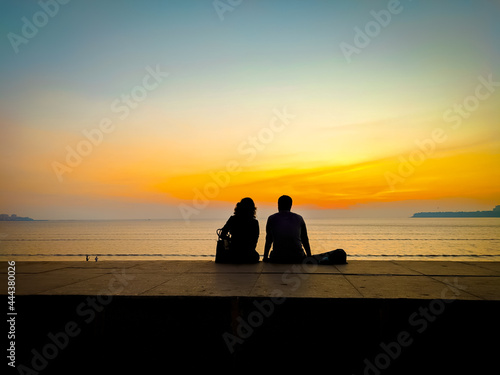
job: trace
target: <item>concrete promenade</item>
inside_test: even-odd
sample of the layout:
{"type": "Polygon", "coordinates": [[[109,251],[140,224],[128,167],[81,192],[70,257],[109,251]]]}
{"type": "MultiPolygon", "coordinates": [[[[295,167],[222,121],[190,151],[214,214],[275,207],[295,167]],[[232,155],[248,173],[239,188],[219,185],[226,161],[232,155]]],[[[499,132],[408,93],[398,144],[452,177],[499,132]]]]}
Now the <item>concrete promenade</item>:
{"type": "MultiPolygon", "coordinates": [[[[219,371],[224,373],[298,371],[375,375],[390,374],[496,373],[499,367],[497,359],[500,348],[500,262],[378,261],[350,260],[348,265],[320,266],[314,264],[280,265],[262,263],[251,265],[222,265],[209,261],[112,261],[82,262],[16,262],[15,333],[16,365],[25,367],[10,370],[15,374],[160,373],[178,372],[174,369],[180,365],[184,372],[219,371]]],[[[7,262],[2,267],[1,293],[7,303],[7,262]]]]}
{"type": "MultiPolygon", "coordinates": [[[[464,300],[500,300],[500,262],[390,261],[374,261],[354,260],[345,265],[280,265],[261,263],[250,265],[226,265],[216,264],[212,261],[166,261],[16,262],[16,295],[95,295],[102,294],[132,296],[262,297],[270,297],[273,291],[280,290],[286,298],[331,298],[364,299],[368,298],[385,299],[421,299],[450,298],[464,300]],[[457,292],[452,295],[442,293],[448,286],[457,292]]],[[[6,294],[6,283],[2,283],[2,294],[6,294]]],[[[7,273],[7,268],[5,263],[1,273],[7,273]]]]}

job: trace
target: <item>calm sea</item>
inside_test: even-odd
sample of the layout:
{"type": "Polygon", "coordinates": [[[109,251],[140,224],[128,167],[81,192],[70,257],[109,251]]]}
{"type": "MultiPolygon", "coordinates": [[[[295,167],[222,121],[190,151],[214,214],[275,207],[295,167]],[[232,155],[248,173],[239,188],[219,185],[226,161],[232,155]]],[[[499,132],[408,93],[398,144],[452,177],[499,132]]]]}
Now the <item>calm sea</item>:
{"type": "MultiPolygon", "coordinates": [[[[44,221],[22,222],[0,222],[0,260],[84,260],[86,255],[93,257],[99,256],[100,260],[119,260],[190,259],[213,259],[216,245],[216,229],[224,226],[225,220],[195,220],[188,222],[180,220],[146,220],[140,221],[125,220],[121,221],[44,221]]],[[[481,260],[500,261],[500,219],[494,218],[358,219],[306,219],[313,254],[340,248],[345,249],[350,259],[386,259],[481,260]]],[[[265,219],[259,219],[261,232],[257,249],[262,256],[265,237],[265,219]]]]}

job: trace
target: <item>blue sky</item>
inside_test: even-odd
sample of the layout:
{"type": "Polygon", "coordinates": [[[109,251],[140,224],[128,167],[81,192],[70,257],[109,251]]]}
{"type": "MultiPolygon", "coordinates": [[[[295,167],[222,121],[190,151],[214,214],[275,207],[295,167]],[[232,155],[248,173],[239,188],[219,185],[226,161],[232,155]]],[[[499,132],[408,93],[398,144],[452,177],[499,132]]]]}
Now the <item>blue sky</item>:
{"type": "MultiPolygon", "coordinates": [[[[250,187],[261,205],[274,205],[271,192],[258,189],[267,173],[291,182],[277,186],[276,190],[290,189],[308,209],[356,209],[387,204],[427,208],[442,199],[450,202],[451,209],[459,204],[487,208],[499,198],[497,173],[491,170],[498,155],[498,92],[483,102],[461,131],[454,134],[395,192],[386,191],[383,174],[396,168],[399,156],[411,153],[416,140],[427,137],[432,129],[442,125],[443,112],[473,93],[480,77],[500,77],[500,4],[495,1],[395,1],[244,0],[220,18],[212,0],[154,1],[92,1],[72,0],[58,6],[57,13],[25,43],[14,48],[8,34],[23,35],[24,16],[31,22],[42,9],[39,2],[6,0],[0,6],[0,110],[3,135],[0,145],[2,161],[4,212],[52,218],[81,218],[129,216],[179,217],[178,205],[191,203],[194,189],[203,189],[209,172],[218,171],[230,160],[239,159],[238,144],[267,126],[275,110],[286,108],[297,117],[288,129],[273,139],[231,184],[217,195],[202,214],[208,215],[219,206],[224,210],[250,187]],[[60,181],[53,169],[54,162],[64,163],[68,147],[75,148],[82,140],[82,131],[96,128],[102,118],[115,116],[109,105],[138,86],[149,68],[157,67],[170,75],[123,121],[116,121],[116,129],[60,181]],[[455,185],[460,177],[450,166],[463,154],[484,166],[484,175],[492,175],[490,185],[470,186],[468,190],[455,194],[445,187],[455,185]],[[355,46],[356,28],[363,30],[375,19],[371,12],[385,12],[393,5],[400,10],[349,62],[339,46],[344,42],[355,46]],[[307,169],[335,170],[342,165],[357,171],[364,162],[363,176],[342,172],[314,182],[314,188],[303,187],[299,179],[307,169]],[[424,189],[424,182],[438,178],[437,165],[447,165],[446,183],[440,195],[424,189]],[[343,191],[335,195],[336,180],[343,191]]],[[[54,10],[54,1],[42,2],[54,10]]],[[[475,176],[473,168],[464,175],[475,176]]]]}

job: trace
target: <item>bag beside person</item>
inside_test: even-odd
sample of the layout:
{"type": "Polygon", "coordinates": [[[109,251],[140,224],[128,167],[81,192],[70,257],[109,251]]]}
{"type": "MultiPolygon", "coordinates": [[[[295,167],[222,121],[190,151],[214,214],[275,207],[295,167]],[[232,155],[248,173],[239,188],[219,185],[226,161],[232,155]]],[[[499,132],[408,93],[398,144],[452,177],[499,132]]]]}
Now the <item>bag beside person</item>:
{"type": "Polygon", "coordinates": [[[216,251],[215,262],[218,263],[224,263],[228,261],[229,261],[230,255],[230,235],[222,236],[222,229],[218,229],[216,232],[218,236],[216,251]]]}
{"type": "Polygon", "coordinates": [[[346,252],[342,249],[338,249],[334,250],[324,254],[324,256],[320,259],[319,264],[326,265],[343,264],[347,264],[347,256],[346,252]]]}

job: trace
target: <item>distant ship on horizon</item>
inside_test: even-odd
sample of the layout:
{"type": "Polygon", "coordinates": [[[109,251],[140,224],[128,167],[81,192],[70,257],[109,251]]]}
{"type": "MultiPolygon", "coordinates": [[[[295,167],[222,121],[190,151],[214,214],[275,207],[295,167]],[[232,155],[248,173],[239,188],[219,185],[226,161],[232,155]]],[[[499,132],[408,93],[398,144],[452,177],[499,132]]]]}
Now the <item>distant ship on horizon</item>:
{"type": "Polygon", "coordinates": [[[415,213],[411,218],[454,218],[475,217],[479,218],[490,217],[500,217],[500,205],[498,205],[491,211],[485,211],[463,212],[464,211],[458,212],[423,212],[415,213]]]}

